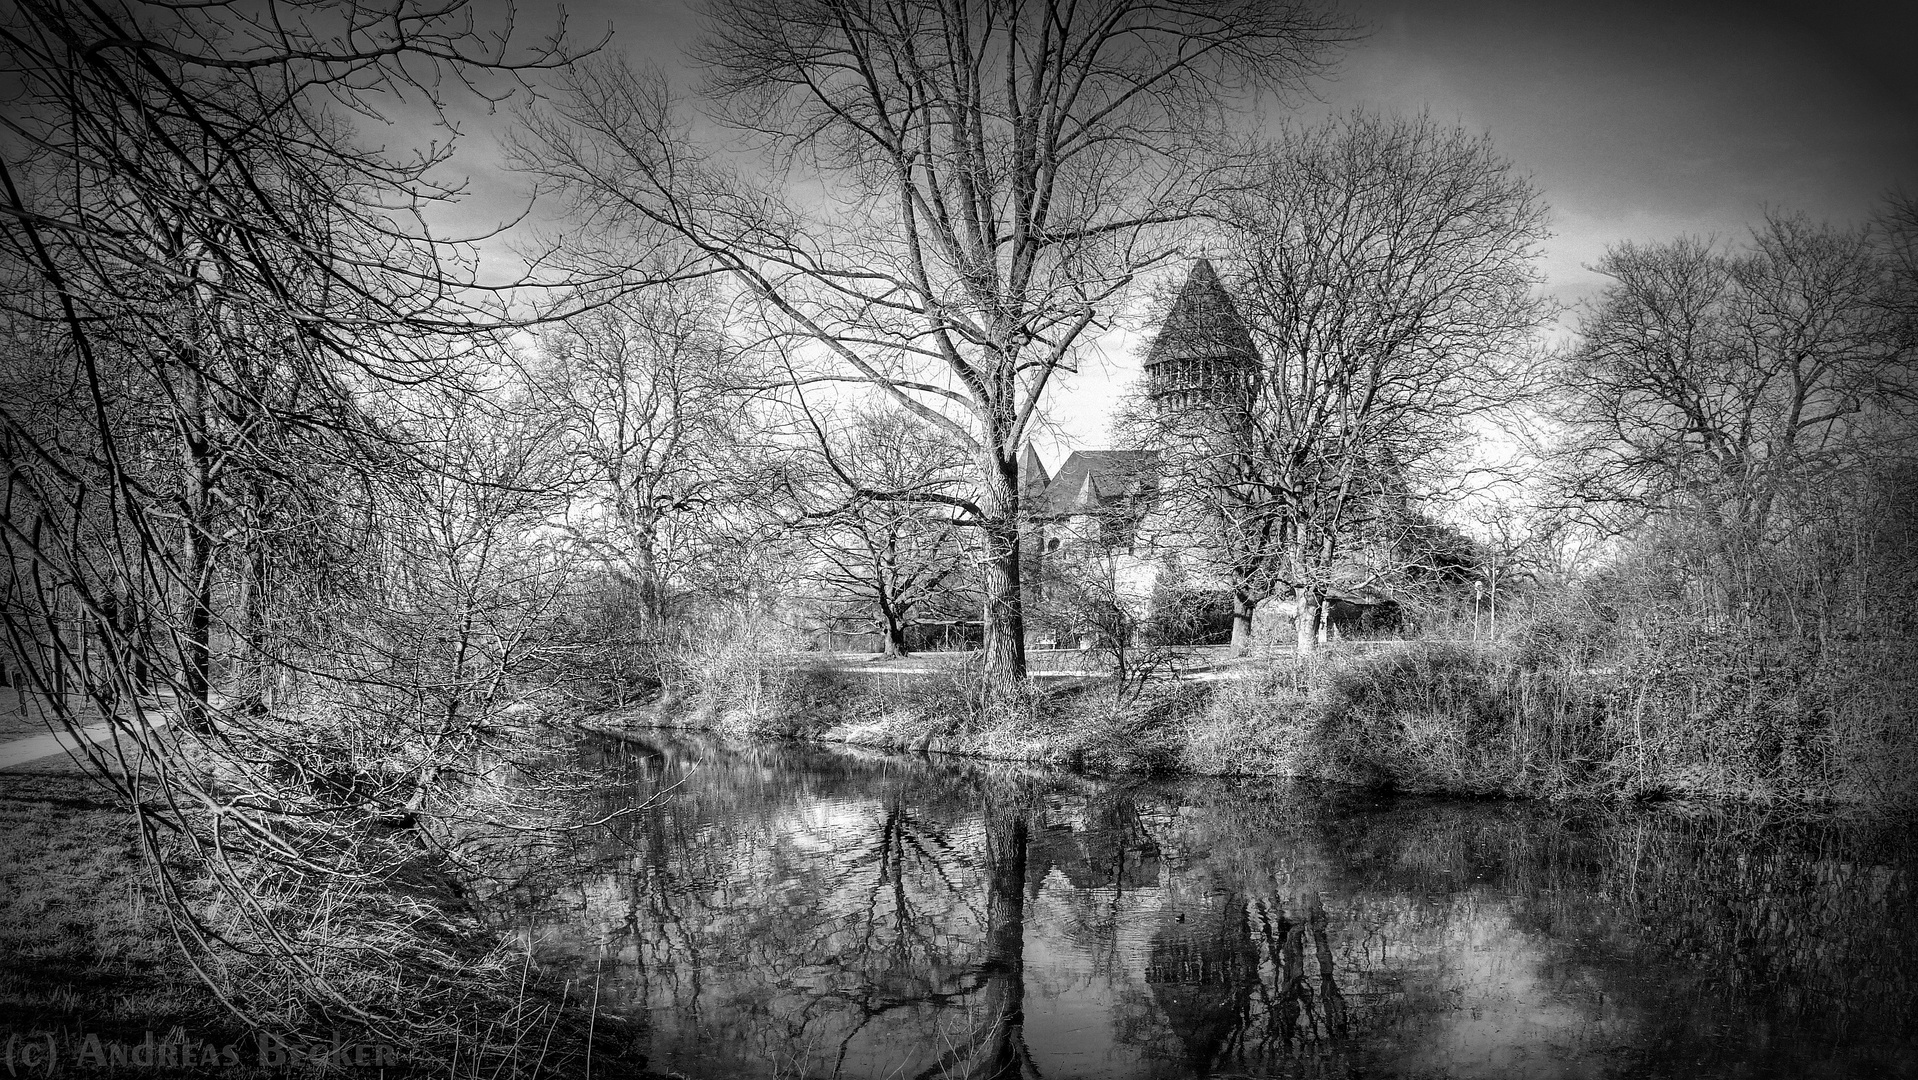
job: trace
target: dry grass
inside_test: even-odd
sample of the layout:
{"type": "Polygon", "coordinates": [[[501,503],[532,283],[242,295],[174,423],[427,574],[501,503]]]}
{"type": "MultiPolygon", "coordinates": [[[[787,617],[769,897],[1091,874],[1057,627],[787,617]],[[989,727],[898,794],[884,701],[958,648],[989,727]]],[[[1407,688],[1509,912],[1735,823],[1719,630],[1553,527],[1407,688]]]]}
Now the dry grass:
{"type": "Polygon", "coordinates": [[[966,668],[915,676],[859,674],[806,665],[736,670],[666,722],[751,735],[816,738],[893,749],[929,749],[1114,773],[1302,776],[1420,792],[1533,797],[1690,797],[1800,804],[1843,803],[1894,808],[1912,805],[1918,741],[1904,703],[1918,696],[1918,673],[1902,656],[1859,648],[1793,654],[1732,640],[1614,652],[1597,665],[1587,643],[1523,635],[1501,643],[1422,642],[1391,649],[1331,649],[1308,664],[1273,664],[1242,681],[1198,685],[1168,681],[1131,695],[1102,683],[994,698],[966,668]]]}
{"type": "Polygon", "coordinates": [[[1912,804],[1918,740],[1904,705],[1918,689],[1910,666],[1857,649],[1808,655],[1771,653],[1748,642],[1724,642],[1716,652],[1698,643],[1685,650],[1648,649],[1615,657],[1611,668],[1548,666],[1521,644],[1417,643],[1391,651],[1332,652],[1302,668],[1274,668],[1258,679],[1219,688],[1187,722],[1181,766],[1198,774],[1292,774],[1413,791],[1512,796],[1689,797],[1785,803],[1844,803],[1896,809],[1912,804]]]}
{"type": "Polygon", "coordinates": [[[1227,776],[1281,775],[1322,776],[1331,772],[1335,779],[1362,782],[1366,779],[1355,772],[1331,771],[1316,741],[1316,727],[1310,715],[1308,695],[1295,666],[1270,665],[1243,680],[1216,685],[1200,705],[1183,719],[1181,768],[1200,775],[1227,776]]]}
{"type": "Polygon", "coordinates": [[[222,1041],[239,1036],[208,990],[181,961],[157,901],[131,817],[79,773],[55,768],[0,774],[0,954],[8,959],[0,971],[0,1031],[9,1034],[66,1029],[137,1041],[147,1032],[164,1033],[179,1028],[222,1041]]]}
{"type": "MultiPolygon", "coordinates": [[[[239,1065],[219,1068],[223,1075],[289,1075],[288,1069],[261,1067],[257,1032],[273,1033],[297,1044],[320,1045],[336,1033],[350,1043],[388,1046],[407,1075],[489,1077],[578,1074],[590,1054],[597,1076],[647,1076],[624,1046],[622,1026],[602,1016],[595,1028],[579,995],[548,983],[537,964],[462,902],[450,876],[425,866],[397,875],[382,888],[314,881],[261,865],[244,872],[252,883],[245,898],[314,970],[303,976],[265,957],[216,944],[183,951],[175,937],[131,813],[63,760],[31,772],[0,773],[0,974],[0,1036],[52,1033],[72,1063],[86,1034],[120,1046],[201,1044],[242,1049],[239,1065]],[[298,981],[320,977],[373,1015],[405,1018],[401,1027],[379,1033],[354,1018],[317,1009],[298,981]],[[220,1000],[247,1014],[243,1023],[220,1000]]],[[[187,906],[216,935],[244,944],[260,925],[182,858],[175,866],[187,906]]],[[[115,1069],[116,1075],[178,1075],[180,1066],[138,1064],[115,1069]]],[[[292,1075],[324,1074],[329,1070],[310,1065],[290,1069],[292,1075]]]]}
{"type": "Polygon", "coordinates": [[[1043,688],[1031,685],[1009,692],[990,687],[975,666],[955,665],[928,672],[847,671],[833,663],[771,662],[740,652],[711,660],[706,682],[693,692],[667,696],[643,708],[604,713],[592,720],[597,727],[629,725],[695,728],[748,737],[807,738],[883,749],[946,752],[985,758],[1045,764],[1105,773],[1150,774],[1178,769],[1180,724],[1203,692],[1193,684],[1161,683],[1144,691],[1100,680],[1043,688]]]}

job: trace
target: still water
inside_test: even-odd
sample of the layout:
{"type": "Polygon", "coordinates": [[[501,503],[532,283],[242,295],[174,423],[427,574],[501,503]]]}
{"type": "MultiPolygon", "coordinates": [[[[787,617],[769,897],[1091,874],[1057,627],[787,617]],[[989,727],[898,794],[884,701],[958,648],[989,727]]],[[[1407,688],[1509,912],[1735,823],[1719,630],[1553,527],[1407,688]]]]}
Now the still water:
{"type": "Polygon", "coordinates": [[[577,834],[520,895],[521,929],[607,1011],[633,1019],[651,1068],[698,1078],[1612,1077],[1918,1076],[1918,864],[1902,831],[1774,821],[1759,815],[1607,810],[1382,796],[1287,784],[1198,781],[1119,783],[951,760],[854,754],[794,744],[731,744],[664,734],[647,744],[588,748],[614,807],[651,801],[650,807],[577,834]]]}

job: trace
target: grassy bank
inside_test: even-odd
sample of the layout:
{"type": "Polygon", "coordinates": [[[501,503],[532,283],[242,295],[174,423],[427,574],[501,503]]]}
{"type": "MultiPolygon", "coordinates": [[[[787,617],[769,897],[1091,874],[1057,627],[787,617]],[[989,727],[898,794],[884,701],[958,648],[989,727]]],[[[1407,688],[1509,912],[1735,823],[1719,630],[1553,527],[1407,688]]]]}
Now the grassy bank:
{"type": "Polygon", "coordinates": [[[1748,641],[1690,641],[1684,650],[1652,649],[1611,657],[1605,666],[1556,664],[1536,639],[1480,645],[1440,642],[1329,650],[1309,663],[1274,662],[1233,681],[1157,683],[1144,688],[1091,684],[994,696],[966,669],[912,676],[854,672],[823,665],[760,665],[745,657],[711,672],[695,690],[669,695],[649,707],[600,716],[597,723],[682,726],[749,735],[810,738],[886,748],[941,751],[1110,772],[1304,776],[1407,791],[1524,797],[1699,798],[1911,808],[1918,739],[1906,702],[1918,694],[1918,677],[1899,649],[1862,646],[1813,652],[1769,650],[1748,641]]]}
{"type": "Polygon", "coordinates": [[[303,974],[246,945],[233,896],[222,896],[185,856],[164,859],[191,911],[217,939],[212,944],[183,943],[174,933],[156,867],[141,844],[135,816],[119,799],[61,758],[0,775],[0,1003],[0,1039],[50,1048],[65,1070],[135,1076],[169,1076],[210,1071],[239,1076],[337,1075],[342,1071],[428,1077],[577,1075],[588,1060],[595,1075],[653,1078],[629,1044],[631,1030],[597,1012],[580,988],[547,976],[524,942],[476,910],[452,875],[409,868],[375,887],[328,888],[262,866],[245,901],[267,909],[278,932],[294,936],[303,960],[323,965],[303,974]],[[316,1008],[295,982],[317,976],[331,981],[351,1001],[377,1004],[383,995],[405,995],[419,1021],[375,1030],[355,1015],[316,1008]],[[384,967],[365,962],[375,953],[392,958],[384,967]]]}
{"type": "Polygon", "coordinates": [[[66,1027],[136,1041],[148,1030],[163,1032],[180,1028],[230,1035],[230,1022],[205,987],[178,958],[146,877],[131,815],[76,772],[41,772],[0,777],[0,946],[0,1011],[11,1034],[66,1027]]]}
{"type": "Polygon", "coordinates": [[[1311,669],[1220,688],[1187,731],[1187,764],[1199,772],[1266,772],[1317,776],[1418,791],[1535,796],[1678,797],[1910,807],[1918,738],[1904,705],[1918,684],[1892,653],[1775,654],[1753,646],[1696,647],[1681,654],[1645,651],[1610,667],[1578,669],[1536,666],[1522,643],[1491,646],[1421,644],[1377,653],[1333,655],[1311,669]]]}

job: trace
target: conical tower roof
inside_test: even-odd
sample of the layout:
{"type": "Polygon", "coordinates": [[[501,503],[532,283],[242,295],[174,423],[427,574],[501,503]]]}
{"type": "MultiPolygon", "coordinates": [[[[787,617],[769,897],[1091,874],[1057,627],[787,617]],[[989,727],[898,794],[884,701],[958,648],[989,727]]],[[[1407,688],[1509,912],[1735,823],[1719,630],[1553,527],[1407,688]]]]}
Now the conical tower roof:
{"type": "Polygon", "coordinates": [[[1036,508],[1051,479],[1032,445],[1028,442],[1021,450],[1019,479],[1021,492],[1021,505],[1031,510],[1036,508]]]}
{"type": "Polygon", "coordinates": [[[1248,327],[1208,259],[1200,258],[1193,265],[1144,361],[1147,369],[1166,362],[1184,360],[1230,361],[1256,366],[1257,354],[1248,327]]]}

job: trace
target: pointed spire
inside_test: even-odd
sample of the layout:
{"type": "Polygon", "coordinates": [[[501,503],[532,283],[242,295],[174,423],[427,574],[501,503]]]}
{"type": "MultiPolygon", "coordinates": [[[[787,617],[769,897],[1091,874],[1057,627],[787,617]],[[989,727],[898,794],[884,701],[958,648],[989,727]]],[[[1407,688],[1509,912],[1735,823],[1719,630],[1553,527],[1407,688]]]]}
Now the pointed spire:
{"type": "Polygon", "coordinates": [[[1051,479],[1031,443],[1027,442],[1021,450],[1019,462],[1019,481],[1022,506],[1029,512],[1035,511],[1051,479]]]}
{"type": "Polygon", "coordinates": [[[1208,258],[1196,259],[1143,363],[1147,369],[1172,361],[1211,361],[1237,365],[1257,365],[1257,353],[1247,326],[1208,258]]]}

